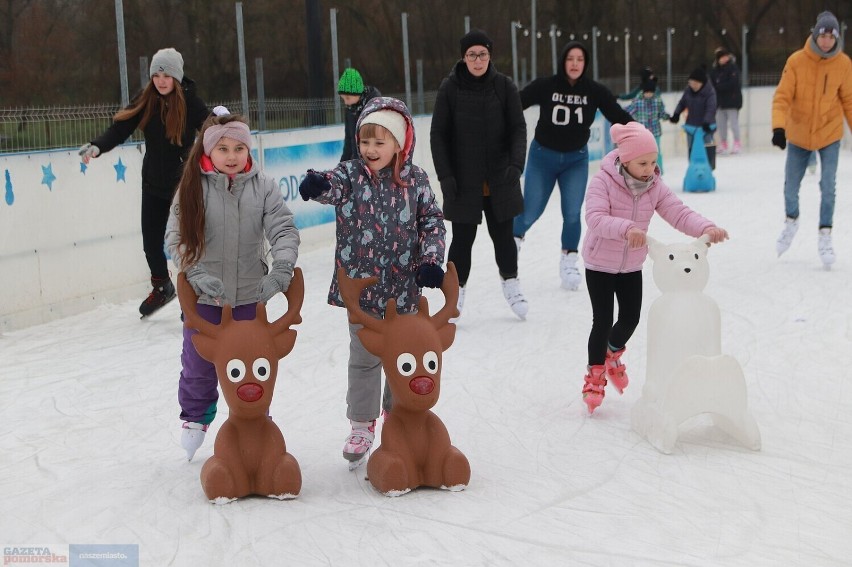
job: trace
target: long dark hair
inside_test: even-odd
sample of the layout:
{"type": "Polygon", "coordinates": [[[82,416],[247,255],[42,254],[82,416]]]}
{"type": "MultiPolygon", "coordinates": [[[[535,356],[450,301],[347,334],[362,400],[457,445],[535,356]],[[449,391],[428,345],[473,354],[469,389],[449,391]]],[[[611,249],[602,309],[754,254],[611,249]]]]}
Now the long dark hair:
{"type": "Polygon", "coordinates": [[[159,107],[159,117],[165,126],[166,136],[169,142],[176,146],[182,146],[182,140],[186,124],[187,109],[183,88],[180,82],[173,78],[174,82],[174,87],[170,93],[164,96],[159,94],[151,80],[133,102],[130,105],[116,113],[114,117],[115,121],[125,120],[142,113],[138,129],[143,130],[153,116],[156,108],[159,107]]]}
{"type": "Polygon", "coordinates": [[[180,253],[182,267],[186,268],[199,262],[204,255],[205,245],[205,211],[202,190],[201,159],[204,154],[203,140],[205,131],[212,126],[237,121],[249,124],[242,115],[230,114],[219,116],[212,115],[205,121],[197,138],[189,154],[177,187],[177,198],[180,239],[178,246],[180,253]]]}

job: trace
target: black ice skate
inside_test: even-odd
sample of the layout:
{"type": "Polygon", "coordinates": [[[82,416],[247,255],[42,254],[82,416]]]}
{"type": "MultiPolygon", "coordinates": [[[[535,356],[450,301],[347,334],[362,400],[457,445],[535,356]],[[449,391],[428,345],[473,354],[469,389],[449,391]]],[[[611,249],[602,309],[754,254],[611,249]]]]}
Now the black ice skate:
{"type": "Polygon", "coordinates": [[[139,305],[140,318],[144,318],[156,312],[176,297],[175,288],[169,278],[158,278],[152,277],[151,281],[153,289],[146,299],[139,305]]]}

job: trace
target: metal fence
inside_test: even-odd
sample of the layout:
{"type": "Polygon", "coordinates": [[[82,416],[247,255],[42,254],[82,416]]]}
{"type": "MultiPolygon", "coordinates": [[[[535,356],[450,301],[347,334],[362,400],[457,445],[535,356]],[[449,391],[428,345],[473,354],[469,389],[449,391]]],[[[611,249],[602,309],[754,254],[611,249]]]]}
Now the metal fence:
{"type": "MultiPolygon", "coordinates": [[[[117,105],[89,105],[85,106],[35,107],[0,109],[0,154],[16,153],[55,149],[76,148],[100,135],[112,122],[112,118],[121,107],[117,105]]],[[[268,131],[299,129],[341,123],[342,112],[337,98],[312,99],[280,98],[249,101],[249,123],[253,129],[268,131]]],[[[437,91],[413,94],[412,109],[413,114],[432,114],[437,91]]],[[[781,74],[751,74],[748,79],[750,86],[764,86],[777,84],[781,74]]],[[[222,104],[234,112],[243,112],[243,101],[208,102],[210,108],[222,104]]],[[[600,80],[615,93],[619,93],[624,84],[624,78],[600,80]]],[[[686,75],[673,75],[673,90],[679,91],[686,86],[686,75]]],[[[137,129],[129,141],[143,141],[143,135],[137,129]]],[[[405,100],[406,94],[394,93],[386,95],[405,100]]]]}
{"type": "MultiPolygon", "coordinates": [[[[120,109],[120,105],[87,105],[82,106],[33,107],[19,108],[0,108],[0,154],[28,152],[55,149],[76,148],[95,138],[110,126],[113,116],[120,109]]],[[[249,123],[253,129],[268,131],[299,129],[342,123],[342,111],[337,99],[282,99],[249,100],[249,123]]],[[[436,92],[430,92],[416,97],[412,104],[414,114],[432,113],[436,92]]],[[[209,108],[222,104],[235,113],[243,113],[242,101],[208,102],[209,108]]],[[[128,141],[143,141],[143,135],[137,129],[128,141]]],[[[405,100],[405,94],[389,94],[394,97],[405,100]]]]}

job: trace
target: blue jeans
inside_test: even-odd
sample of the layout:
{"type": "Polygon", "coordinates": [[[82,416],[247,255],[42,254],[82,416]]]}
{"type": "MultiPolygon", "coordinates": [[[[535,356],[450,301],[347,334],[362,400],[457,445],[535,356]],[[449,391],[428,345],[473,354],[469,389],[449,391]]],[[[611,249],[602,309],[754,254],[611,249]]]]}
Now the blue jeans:
{"type": "Polygon", "coordinates": [[[560,189],[563,224],[561,239],[562,250],[578,250],[581,231],[581,209],[583,205],[589,169],[589,154],[586,146],[579,150],[568,152],[558,152],[542,146],[534,139],[529,150],[525,176],[524,193],[524,212],[514,219],[513,231],[515,236],[523,237],[529,229],[541,217],[557,181],[560,189]]]}
{"type": "MultiPolygon", "coordinates": [[[[819,227],[832,227],[835,204],[835,196],[836,174],[839,156],[840,142],[838,141],[816,151],[820,154],[820,185],[821,197],[819,223],[819,227]]],[[[797,146],[788,141],[785,171],[784,198],[786,216],[790,218],[798,218],[800,213],[799,208],[799,189],[811,156],[813,152],[797,146]]]]}

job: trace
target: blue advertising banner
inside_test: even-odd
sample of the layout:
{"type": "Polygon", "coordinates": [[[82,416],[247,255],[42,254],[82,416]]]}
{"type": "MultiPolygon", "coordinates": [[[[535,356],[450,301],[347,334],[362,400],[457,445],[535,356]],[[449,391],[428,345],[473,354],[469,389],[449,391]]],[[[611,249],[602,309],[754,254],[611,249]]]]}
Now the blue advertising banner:
{"type": "Polygon", "coordinates": [[[334,221],[334,208],[311,201],[303,201],[299,195],[298,188],[308,169],[325,170],[334,168],[338,163],[343,147],[343,140],[337,140],[300,145],[263,148],[264,173],[277,179],[285,201],[294,214],[297,227],[302,229],[334,221]]]}

